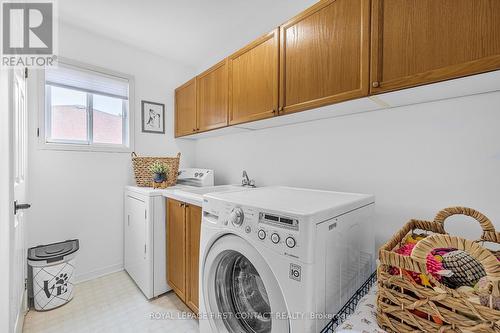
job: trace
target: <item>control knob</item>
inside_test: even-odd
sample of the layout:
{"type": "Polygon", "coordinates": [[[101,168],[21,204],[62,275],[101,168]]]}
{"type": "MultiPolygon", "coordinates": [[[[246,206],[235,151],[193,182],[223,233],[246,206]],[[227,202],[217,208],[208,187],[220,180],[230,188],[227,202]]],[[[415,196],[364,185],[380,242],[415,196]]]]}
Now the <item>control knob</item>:
{"type": "Polygon", "coordinates": [[[264,230],[260,229],[258,232],[258,235],[259,239],[264,240],[266,237],[266,232],[264,230]]]}
{"type": "Polygon", "coordinates": [[[277,233],[273,233],[271,236],[271,241],[275,244],[279,243],[280,239],[280,237],[277,233]]]}
{"type": "Polygon", "coordinates": [[[243,224],[244,216],[243,210],[241,208],[237,207],[238,208],[233,208],[233,209],[230,214],[229,219],[234,226],[240,226],[243,224]]]}
{"type": "Polygon", "coordinates": [[[296,240],[292,237],[287,237],[285,241],[286,245],[290,248],[294,248],[296,245],[296,240]]]}

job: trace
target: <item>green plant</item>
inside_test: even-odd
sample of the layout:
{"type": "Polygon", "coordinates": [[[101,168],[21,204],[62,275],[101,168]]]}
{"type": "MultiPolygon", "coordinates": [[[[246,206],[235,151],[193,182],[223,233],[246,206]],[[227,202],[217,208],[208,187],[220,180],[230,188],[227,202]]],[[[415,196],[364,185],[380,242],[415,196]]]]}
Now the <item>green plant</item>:
{"type": "Polygon", "coordinates": [[[150,165],[149,170],[151,172],[154,174],[167,174],[169,171],[169,167],[166,165],[157,161],[150,165]]]}

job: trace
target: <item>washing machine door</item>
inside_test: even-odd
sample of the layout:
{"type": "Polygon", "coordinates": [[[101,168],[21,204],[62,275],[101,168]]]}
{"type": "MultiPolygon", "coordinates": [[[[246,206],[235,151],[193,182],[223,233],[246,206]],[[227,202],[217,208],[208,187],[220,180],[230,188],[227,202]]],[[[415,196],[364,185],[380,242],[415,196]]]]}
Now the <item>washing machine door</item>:
{"type": "Polygon", "coordinates": [[[210,249],[205,259],[202,292],[204,293],[205,307],[208,313],[203,315],[207,316],[213,332],[250,333],[282,333],[289,332],[289,324],[288,313],[282,291],[271,269],[262,256],[250,243],[235,235],[225,235],[217,240],[210,249]]]}

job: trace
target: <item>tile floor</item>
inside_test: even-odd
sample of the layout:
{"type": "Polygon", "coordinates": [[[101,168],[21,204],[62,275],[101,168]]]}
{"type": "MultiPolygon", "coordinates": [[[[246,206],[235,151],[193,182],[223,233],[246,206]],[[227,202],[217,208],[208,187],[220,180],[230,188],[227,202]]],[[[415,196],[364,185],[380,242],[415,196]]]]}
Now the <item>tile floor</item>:
{"type": "Polygon", "coordinates": [[[139,333],[144,332],[158,332],[193,333],[198,332],[198,322],[192,318],[187,318],[191,313],[188,309],[172,291],[149,302],[125,271],[122,271],[76,285],[74,299],[60,308],[45,312],[28,311],[24,324],[24,333],[58,333],[69,332],[73,333],[116,332],[124,333],[129,332],[139,333]],[[158,319],[150,319],[153,314],[158,319]]]}

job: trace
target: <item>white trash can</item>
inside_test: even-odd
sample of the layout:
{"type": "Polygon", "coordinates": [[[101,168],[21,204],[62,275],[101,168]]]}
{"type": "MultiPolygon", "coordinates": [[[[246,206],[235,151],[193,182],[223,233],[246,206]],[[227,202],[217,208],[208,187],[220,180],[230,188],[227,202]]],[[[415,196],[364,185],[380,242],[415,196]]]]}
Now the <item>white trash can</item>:
{"type": "Polygon", "coordinates": [[[53,309],[63,305],[70,301],[73,297],[73,285],[76,253],[80,247],[78,239],[34,247],[28,250],[28,281],[29,287],[28,294],[30,298],[30,302],[37,311],[44,311],[53,309]]]}

